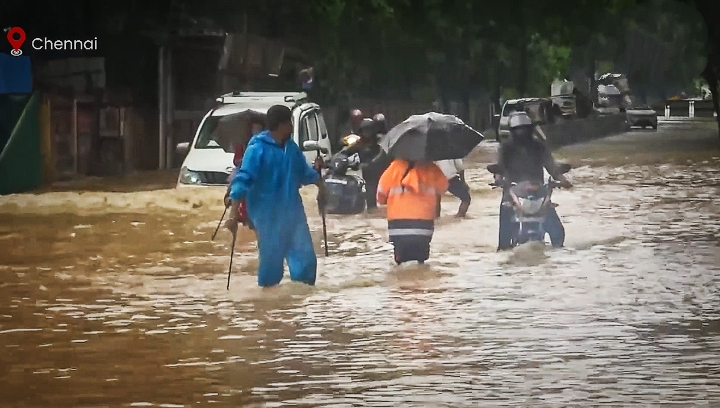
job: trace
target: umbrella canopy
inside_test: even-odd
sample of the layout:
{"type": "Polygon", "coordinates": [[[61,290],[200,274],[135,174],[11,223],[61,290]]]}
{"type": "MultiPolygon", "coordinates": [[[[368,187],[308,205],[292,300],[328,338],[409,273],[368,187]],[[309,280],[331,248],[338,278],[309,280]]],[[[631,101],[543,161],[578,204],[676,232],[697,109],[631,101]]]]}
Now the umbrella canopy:
{"type": "Polygon", "coordinates": [[[484,139],[483,135],[466,124],[460,119],[455,116],[432,112],[420,115],[413,115],[393,128],[381,139],[380,144],[383,150],[393,157],[414,161],[432,161],[464,158],[484,139]]]}

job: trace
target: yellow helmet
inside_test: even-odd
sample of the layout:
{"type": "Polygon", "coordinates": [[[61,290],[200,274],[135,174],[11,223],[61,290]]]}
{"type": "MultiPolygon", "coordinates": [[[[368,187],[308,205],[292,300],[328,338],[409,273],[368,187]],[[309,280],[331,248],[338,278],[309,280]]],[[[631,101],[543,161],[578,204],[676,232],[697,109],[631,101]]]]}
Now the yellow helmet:
{"type": "Polygon", "coordinates": [[[353,134],[351,134],[346,136],[342,139],[342,143],[346,146],[351,146],[358,142],[361,138],[359,135],[353,134]]]}

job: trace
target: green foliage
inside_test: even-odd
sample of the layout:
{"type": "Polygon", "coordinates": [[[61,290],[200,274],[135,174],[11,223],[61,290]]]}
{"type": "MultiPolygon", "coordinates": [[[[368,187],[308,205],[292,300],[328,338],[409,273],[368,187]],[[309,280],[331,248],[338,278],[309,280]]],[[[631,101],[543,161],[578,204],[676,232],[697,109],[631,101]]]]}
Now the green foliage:
{"type": "MultiPolygon", "coordinates": [[[[239,30],[242,25],[242,14],[247,13],[251,31],[258,34],[280,36],[308,52],[323,90],[332,99],[351,94],[384,97],[408,97],[429,89],[452,91],[453,95],[489,93],[499,96],[503,89],[515,89],[529,95],[540,96],[548,94],[552,80],[567,76],[571,64],[592,68],[594,61],[613,61],[613,66],[597,67],[602,71],[617,67],[623,57],[626,27],[636,26],[659,36],[675,50],[672,74],[689,85],[702,69],[705,53],[702,21],[689,15],[688,6],[672,0],[656,1],[625,0],[540,0],[530,3],[520,0],[507,0],[490,4],[470,1],[411,0],[329,0],[242,2],[226,0],[199,2],[176,0],[172,10],[168,0],[159,0],[153,8],[155,19],[162,22],[162,9],[167,17],[182,14],[195,18],[210,17],[229,30],[239,30]]],[[[129,27],[136,12],[120,3],[97,5],[108,15],[127,14],[129,27]]]]}

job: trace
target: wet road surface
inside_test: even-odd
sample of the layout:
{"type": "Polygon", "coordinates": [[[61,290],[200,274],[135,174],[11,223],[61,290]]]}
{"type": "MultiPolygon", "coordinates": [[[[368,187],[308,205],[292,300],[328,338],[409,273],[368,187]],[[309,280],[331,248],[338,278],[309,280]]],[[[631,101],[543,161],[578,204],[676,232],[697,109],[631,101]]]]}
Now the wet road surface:
{"type": "MultiPolygon", "coordinates": [[[[172,185],[172,175],[151,175],[140,189],[136,181],[103,185],[104,192],[70,185],[54,192],[0,197],[0,391],[0,405],[17,407],[188,406],[478,407],[505,406],[711,406],[720,405],[720,202],[720,154],[713,124],[661,124],[658,133],[641,131],[562,149],[555,155],[578,167],[569,174],[576,188],[553,194],[567,231],[567,248],[554,250],[525,245],[511,253],[495,253],[499,191],[489,189],[490,176],[483,168],[493,159],[494,143],[484,143],[473,155],[467,176],[474,193],[468,219],[455,220],[456,199],[446,196],[427,267],[393,267],[382,215],[329,218],[330,258],[319,258],[318,286],[311,288],[284,281],[280,287],[263,291],[256,288],[253,235],[246,230],[240,234],[230,291],[225,290],[230,234],[223,230],[214,243],[209,240],[222,210],[220,189],[152,190],[160,184],[172,185]]],[[[322,254],[320,224],[313,204],[314,188],[304,191],[318,254],[322,254]]]]}

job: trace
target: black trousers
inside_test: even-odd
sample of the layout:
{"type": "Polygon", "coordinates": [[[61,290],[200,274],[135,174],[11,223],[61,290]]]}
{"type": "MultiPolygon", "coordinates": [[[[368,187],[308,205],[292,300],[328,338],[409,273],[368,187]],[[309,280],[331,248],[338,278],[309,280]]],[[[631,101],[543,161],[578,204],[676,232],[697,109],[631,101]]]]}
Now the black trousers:
{"type": "Polygon", "coordinates": [[[464,203],[468,203],[471,201],[471,197],[469,189],[467,184],[461,180],[460,176],[457,176],[449,180],[448,191],[453,195],[458,198],[464,203]]]}
{"type": "Polygon", "coordinates": [[[380,176],[375,173],[377,172],[367,172],[363,171],[363,178],[366,184],[366,203],[368,209],[373,209],[377,208],[377,203],[376,198],[379,181],[380,176]]]}
{"type": "Polygon", "coordinates": [[[399,264],[412,261],[423,262],[429,259],[430,251],[430,245],[432,237],[424,236],[398,236],[390,239],[394,247],[394,259],[397,264],[399,264]]]}
{"type": "Polygon", "coordinates": [[[388,225],[390,240],[394,247],[394,259],[397,264],[412,261],[423,262],[429,259],[430,247],[434,225],[434,220],[404,219],[398,220],[389,220],[388,225]]]}

